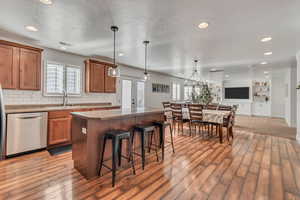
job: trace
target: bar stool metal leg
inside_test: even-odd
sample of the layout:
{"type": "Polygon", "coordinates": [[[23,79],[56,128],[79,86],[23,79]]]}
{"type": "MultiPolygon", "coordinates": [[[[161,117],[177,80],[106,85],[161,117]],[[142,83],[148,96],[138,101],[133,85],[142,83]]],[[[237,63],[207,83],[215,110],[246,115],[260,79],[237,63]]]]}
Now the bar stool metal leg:
{"type": "Polygon", "coordinates": [[[141,148],[142,162],[142,168],[144,171],[145,161],[145,148],[144,139],[145,135],[143,132],[141,135],[141,148]]]}
{"type": "Polygon", "coordinates": [[[103,148],[102,149],[101,158],[99,170],[98,172],[98,176],[100,176],[101,175],[101,171],[103,163],[105,150],[106,141],[106,137],[104,137],[103,148]]]}
{"type": "Polygon", "coordinates": [[[134,161],[132,149],[133,146],[131,142],[131,139],[128,139],[129,154],[129,158],[131,163],[131,165],[133,172],[134,176],[136,174],[135,171],[134,161]]]}

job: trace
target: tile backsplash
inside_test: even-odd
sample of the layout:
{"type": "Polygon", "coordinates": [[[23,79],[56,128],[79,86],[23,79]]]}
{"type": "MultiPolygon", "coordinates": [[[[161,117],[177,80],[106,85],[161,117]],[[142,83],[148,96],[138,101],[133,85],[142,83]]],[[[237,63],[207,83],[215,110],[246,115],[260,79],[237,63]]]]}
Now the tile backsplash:
{"type": "MultiPolygon", "coordinates": [[[[10,105],[31,104],[62,104],[63,98],[61,97],[55,97],[43,96],[43,95],[42,91],[32,91],[10,90],[3,90],[4,101],[5,105],[10,105]]],[[[120,104],[117,99],[117,94],[101,93],[102,94],[86,93],[82,93],[82,95],[78,97],[74,97],[70,96],[68,98],[68,103],[105,103],[110,102],[114,105],[120,104]]]]}

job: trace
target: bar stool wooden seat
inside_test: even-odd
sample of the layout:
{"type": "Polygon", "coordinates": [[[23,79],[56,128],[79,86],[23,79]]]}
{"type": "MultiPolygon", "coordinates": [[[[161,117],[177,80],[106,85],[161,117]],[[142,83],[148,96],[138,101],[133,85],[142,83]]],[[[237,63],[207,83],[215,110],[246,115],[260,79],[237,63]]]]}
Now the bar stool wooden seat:
{"type": "Polygon", "coordinates": [[[139,133],[140,135],[141,154],[137,153],[138,152],[133,151],[133,154],[140,156],[142,159],[142,168],[144,171],[145,163],[145,141],[147,137],[149,138],[150,136],[150,141],[148,141],[148,150],[149,154],[151,149],[152,149],[152,142],[153,136],[155,141],[156,147],[155,149],[157,161],[159,161],[157,149],[157,145],[155,133],[155,126],[153,125],[135,125],[133,131],[132,139],[131,143],[133,144],[133,141],[136,133],[139,133]]]}
{"type": "Polygon", "coordinates": [[[104,136],[104,141],[103,145],[101,158],[100,165],[98,173],[99,177],[101,175],[101,171],[102,167],[103,166],[111,171],[112,171],[112,185],[114,188],[115,182],[115,178],[117,167],[117,157],[118,159],[118,166],[121,166],[121,158],[123,157],[127,159],[131,162],[131,166],[133,171],[134,176],[135,175],[135,171],[134,162],[132,154],[132,148],[131,133],[128,131],[116,130],[112,130],[107,132],[106,132],[104,136]],[[104,158],[105,148],[107,140],[111,140],[112,142],[112,168],[109,167],[102,162],[104,162],[104,158]],[[128,141],[128,151],[129,157],[123,156],[122,153],[122,142],[124,139],[128,141]]]}

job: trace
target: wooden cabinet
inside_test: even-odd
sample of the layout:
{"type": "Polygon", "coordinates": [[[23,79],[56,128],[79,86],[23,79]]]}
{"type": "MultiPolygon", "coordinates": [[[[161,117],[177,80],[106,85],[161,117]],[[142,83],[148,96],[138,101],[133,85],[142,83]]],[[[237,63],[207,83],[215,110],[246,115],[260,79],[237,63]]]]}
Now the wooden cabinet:
{"type": "Polygon", "coordinates": [[[0,82],[3,88],[9,89],[13,89],[17,88],[18,71],[19,61],[19,57],[18,59],[19,53],[19,49],[15,47],[11,46],[5,45],[0,44],[0,82]]]}
{"type": "Polygon", "coordinates": [[[62,143],[70,143],[71,141],[71,117],[67,117],[65,118],[49,119],[48,132],[48,145],[54,145],[62,143]]]}
{"type": "Polygon", "coordinates": [[[110,93],[116,93],[116,79],[115,77],[111,77],[106,74],[108,74],[108,70],[110,66],[105,66],[105,92],[110,93]]]}
{"type": "Polygon", "coordinates": [[[25,49],[21,48],[20,51],[20,82],[19,80],[20,85],[20,89],[29,90],[40,90],[40,85],[41,79],[40,81],[41,75],[41,56],[40,52],[25,49]]]}
{"type": "Polygon", "coordinates": [[[52,111],[48,112],[48,148],[50,148],[67,145],[72,143],[71,131],[71,127],[72,117],[70,113],[73,112],[81,112],[97,110],[102,110],[117,109],[121,108],[118,106],[114,106],[116,107],[106,108],[87,108],[72,110],[66,110],[52,111]]]}
{"type": "Polygon", "coordinates": [[[10,89],[33,90],[40,90],[41,74],[41,55],[42,49],[32,47],[6,41],[0,40],[0,83],[4,89],[10,89]]]}
{"type": "Polygon", "coordinates": [[[86,92],[101,93],[115,93],[116,91],[116,78],[108,76],[108,68],[113,64],[98,61],[90,59],[89,59],[85,61],[86,67],[86,92]]]}
{"type": "Polygon", "coordinates": [[[101,64],[102,63],[90,62],[86,69],[86,78],[87,82],[86,91],[89,92],[94,92],[103,93],[105,88],[104,85],[104,81],[105,65],[101,64]]]}

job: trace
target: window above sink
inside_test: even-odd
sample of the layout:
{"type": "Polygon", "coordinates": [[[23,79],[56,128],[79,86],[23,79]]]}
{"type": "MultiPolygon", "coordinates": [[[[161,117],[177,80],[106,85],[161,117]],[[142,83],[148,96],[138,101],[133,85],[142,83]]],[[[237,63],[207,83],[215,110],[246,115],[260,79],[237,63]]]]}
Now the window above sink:
{"type": "Polygon", "coordinates": [[[80,66],[76,66],[59,63],[58,62],[46,61],[44,69],[45,73],[44,77],[44,95],[47,96],[62,96],[64,95],[64,91],[66,91],[68,96],[80,96],[82,92],[82,70],[80,66]]]}

